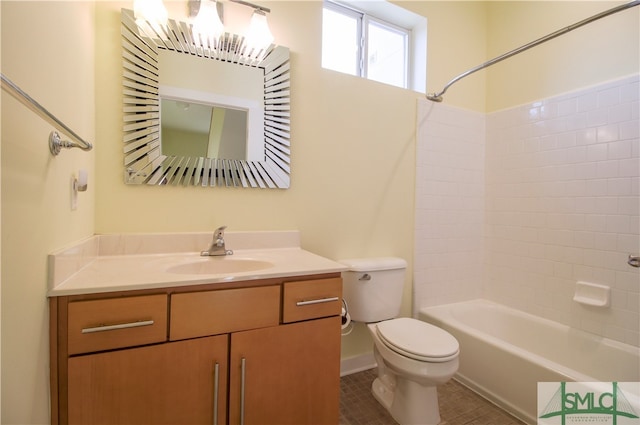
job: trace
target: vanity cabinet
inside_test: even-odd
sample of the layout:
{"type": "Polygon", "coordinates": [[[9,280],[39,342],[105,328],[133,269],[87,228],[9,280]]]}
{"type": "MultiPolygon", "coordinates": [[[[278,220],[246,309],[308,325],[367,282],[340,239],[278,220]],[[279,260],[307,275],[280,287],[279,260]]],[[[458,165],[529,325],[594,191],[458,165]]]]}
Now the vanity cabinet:
{"type": "Polygon", "coordinates": [[[340,316],[235,333],[231,335],[229,410],[229,423],[251,425],[337,424],[339,420],[339,356],[340,332],[335,330],[340,328],[340,316]]]}
{"type": "Polygon", "coordinates": [[[203,285],[142,291],[56,297],[51,299],[52,423],[100,424],[279,424],[337,424],[339,419],[339,392],[341,277],[335,274],[203,285]]]}
{"type": "Polygon", "coordinates": [[[68,422],[72,424],[156,424],[161,423],[184,424],[225,423],[228,338],[227,334],[212,337],[71,357],[68,362],[68,422]],[[218,422],[212,421],[215,413],[218,422]]]}

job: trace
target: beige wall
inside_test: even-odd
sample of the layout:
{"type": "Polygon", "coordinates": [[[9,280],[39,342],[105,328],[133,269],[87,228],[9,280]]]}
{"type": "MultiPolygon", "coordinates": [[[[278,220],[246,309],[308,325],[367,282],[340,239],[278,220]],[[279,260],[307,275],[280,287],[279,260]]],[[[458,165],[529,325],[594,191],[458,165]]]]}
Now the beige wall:
{"type": "MultiPolygon", "coordinates": [[[[50,126],[2,93],[2,423],[45,423],[48,418],[48,352],[46,290],[46,253],[94,233],[135,232],[172,232],[210,230],[224,223],[232,230],[300,229],[304,248],[332,258],[388,255],[401,256],[410,262],[405,288],[403,314],[410,314],[414,202],[416,93],[332,72],[320,68],[321,1],[269,2],[269,21],[277,41],[290,47],[292,66],[292,182],[290,190],[219,189],[124,186],[121,141],[120,7],[131,7],[132,2],[2,2],[2,71],[87,139],[96,141],[94,152],[66,151],[54,159],[45,148],[50,126]],[[89,192],[80,195],[78,211],[69,210],[69,179],[81,167],[89,170],[89,192]]],[[[450,78],[481,62],[503,47],[502,41],[516,38],[522,27],[528,30],[521,36],[528,41],[534,29],[519,24],[494,38],[492,7],[483,2],[429,2],[410,1],[397,3],[428,18],[428,91],[439,91],[450,78]]],[[[485,84],[511,83],[523,70],[519,68],[492,81],[483,71],[455,85],[445,97],[447,104],[481,112],[496,107],[485,95],[485,84]]],[[[361,326],[343,341],[343,358],[370,351],[371,343],[361,326]]],[[[536,93],[568,90],[555,79],[571,80],[564,70],[536,83],[536,93]]],[[[522,86],[515,83],[515,89],[504,86],[504,104],[522,101],[514,96],[522,86]]],[[[613,78],[619,70],[604,68],[596,74],[602,80],[613,78]]],[[[589,13],[594,9],[586,2],[576,2],[575,9],[589,13]]],[[[536,14],[545,20],[543,8],[553,3],[541,2],[536,14]]],[[[573,20],[574,8],[559,10],[573,20]]]]}
{"type": "MultiPolygon", "coordinates": [[[[559,94],[568,92],[639,72],[640,38],[639,30],[640,7],[635,7],[589,24],[495,65],[487,71],[487,98],[486,111],[490,112],[507,108],[559,94]]],[[[563,1],[555,2],[523,1],[509,2],[495,1],[489,3],[487,27],[488,57],[492,58],[565,27],[626,2],[610,1],[563,1]]]]}
{"type": "MultiPolygon", "coordinates": [[[[94,228],[95,183],[94,154],[78,151],[64,151],[57,158],[50,155],[48,148],[48,135],[53,128],[3,91],[2,96],[2,325],[2,418],[2,424],[48,423],[49,414],[48,394],[49,390],[47,279],[47,254],[64,245],[91,235],[94,228]],[[79,195],[77,211],[70,210],[70,177],[81,168],[87,169],[89,177],[89,191],[79,195]]],[[[2,72],[81,136],[89,140],[94,140],[94,90],[93,3],[84,2],[3,2],[1,6],[2,72]]]]}
{"type": "MultiPolygon", "coordinates": [[[[400,1],[395,3],[427,18],[427,93],[439,93],[451,79],[486,60],[487,42],[487,2],[479,1],[400,1]]],[[[485,71],[481,71],[458,82],[447,91],[445,98],[446,104],[476,111],[485,111],[485,71]]]]}
{"type": "MultiPolygon", "coordinates": [[[[98,132],[97,165],[99,176],[96,212],[96,231],[100,233],[210,230],[221,224],[228,224],[230,230],[297,229],[301,231],[304,248],[334,259],[373,256],[398,256],[409,260],[402,313],[410,314],[413,232],[413,201],[416,100],[420,94],[322,69],[320,65],[322,3],[317,1],[297,2],[269,2],[269,23],[276,40],[291,49],[292,77],[292,184],[289,190],[222,189],[170,187],[136,187],[124,185],[120,133],[121,116],[120,112],[119,4],[98,2],[98,48],[103,54],[97,56],[97,98],[98,132]]],[[[453,49],[444,55],[446,59],[428,63],[435,76],[448,75],[484,58],[484,3],[404,2],[403,6],[429,17],[429,48],[435,58],[451,44],[453,49]]],[[[343,340],[343,357],[370,351],[370,342],[360,329],[343,340]]],[[[480,108],[484,105],[483,89],[481,84],[470,89],[471,95],[457,97],[463,107],[480,108]]]]}

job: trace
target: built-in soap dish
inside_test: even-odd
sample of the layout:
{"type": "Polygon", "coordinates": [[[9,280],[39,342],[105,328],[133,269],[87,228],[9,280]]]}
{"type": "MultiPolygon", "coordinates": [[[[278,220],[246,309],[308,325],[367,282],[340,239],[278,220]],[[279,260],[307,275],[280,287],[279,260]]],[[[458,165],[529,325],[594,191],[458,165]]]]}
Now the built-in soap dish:
{"type": "Polygon", "coordinates": [[[600,307],[608,307],[610,302],[610,288],[609,286],[585,282],[577,281],[573,300],[579,303],[586,305],[600,307]]]}

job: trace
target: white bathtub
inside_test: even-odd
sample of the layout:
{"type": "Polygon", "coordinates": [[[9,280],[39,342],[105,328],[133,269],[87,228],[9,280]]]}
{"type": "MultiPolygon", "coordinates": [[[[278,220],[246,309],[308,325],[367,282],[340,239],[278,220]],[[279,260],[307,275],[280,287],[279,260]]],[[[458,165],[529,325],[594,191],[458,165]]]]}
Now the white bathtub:
{"type": "Polygon", "coordinates": [[[487,398],[527,423],[535,424],[537,415],[537,382],[557,382],[566,381],[589,382],[600,381],[635,382],[640,381],[640,348],[600,337],[545,319],[485,300],[475,300],[460,303],[424,308],[419,311],[419,319],[436,325],[450,332],[460,342],[460,366],[456,379],[487,398]]]}

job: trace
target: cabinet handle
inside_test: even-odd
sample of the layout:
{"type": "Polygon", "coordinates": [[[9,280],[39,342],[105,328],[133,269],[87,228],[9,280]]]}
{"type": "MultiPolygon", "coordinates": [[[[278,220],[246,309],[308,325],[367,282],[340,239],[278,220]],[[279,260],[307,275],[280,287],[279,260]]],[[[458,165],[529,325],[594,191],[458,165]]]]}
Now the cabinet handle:
{"type": "Polygon", "coordinates": [[[240,407],[240,425],[244,425],[244,419],[245,397],[245,381],[246,363],[246,359],[243,357],[241,360],[241,384],[240,407]]]}
{"type": "Polygon", "coordinates": [[[213,425],[218,425],[218,406],[219,384],[219,364],[220,363],[216,362],[214,368],[214,393],[213,416],[213,425]]]}
{"type": "Polygon", "coordinates": [[[304,301],[298,301],[295,306],[303,306],[315,304],[325,303],[329,302],[338,301],[340,297],[332,297],[328,298],[324,298],[312,300],[304,301]]]}
{"type": "Polygon", "coordinates": [[[127,323],[110,325],[103,325],[95,327],[87,328],[83,328],[80,332],[84,334],[87,333],[91,333],[122,329],[140,327],[145,326],[149,326],[154,324],[154,320],[147,320],[145,321],[139,321],[127,323]]]}

